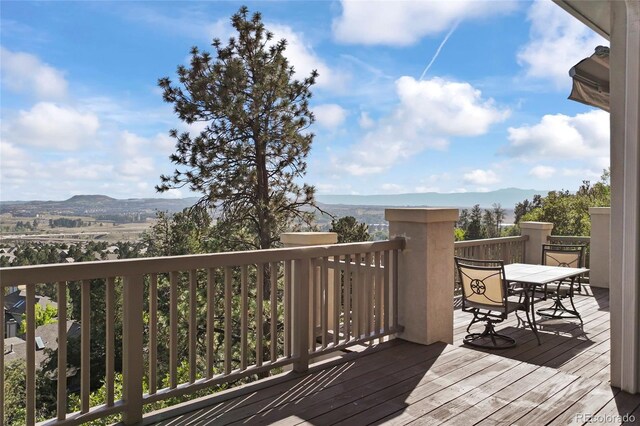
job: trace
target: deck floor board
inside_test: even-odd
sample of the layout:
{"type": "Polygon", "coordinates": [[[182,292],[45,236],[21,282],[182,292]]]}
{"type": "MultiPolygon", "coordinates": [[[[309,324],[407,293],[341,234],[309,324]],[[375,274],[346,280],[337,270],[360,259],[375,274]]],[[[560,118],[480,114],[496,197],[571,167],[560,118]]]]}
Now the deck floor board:
{"type": "Polygon", "coordinates": [[[539,424],[558,425],[587,423],[587,414],[608,420],[607,424],[640,424],[640,395],[631,395],[609,386],[610,342],[608,291],[586,287],[583,295],[576,296],[576,305],[583,318],[583,326],[576,320],[543,320],[539,322],[542,344],[538,345],[533,333],[512,316],[496,329],[516,339],[517,347],[501,351],[474,350],[461,344],[471,315],[458,309],[454,311],[454,345],[437,344],[424,346],[398,340],[383,343],[358,355],[352,354],[345,360],[314,366],[304,375],[290,373],[245,386],[200,400],[198,408],[177,416],[171,409],[148,415],[144,424],[160,424],[165,426],[245,424],[314,425],[337,424],[353,425],[368,424],[402,425],[410,423],[421,424],[472,425],[539,424]],[[623,422],[630,416],[635,416],[635,422],[623,422]]]}

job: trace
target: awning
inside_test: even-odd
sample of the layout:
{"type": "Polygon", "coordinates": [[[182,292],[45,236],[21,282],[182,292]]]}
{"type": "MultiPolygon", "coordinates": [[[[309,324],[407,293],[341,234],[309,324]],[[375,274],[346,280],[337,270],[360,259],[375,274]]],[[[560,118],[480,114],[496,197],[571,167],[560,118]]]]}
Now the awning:
{"type": "Polygon", "coordinates": [[[604,46],[599,46],[595,48],[595,53],[589,57],[584,59],[570,69],[569,74],[573,80],[573,87],[569,99],[609,111],[609,48],[604,46]]]}

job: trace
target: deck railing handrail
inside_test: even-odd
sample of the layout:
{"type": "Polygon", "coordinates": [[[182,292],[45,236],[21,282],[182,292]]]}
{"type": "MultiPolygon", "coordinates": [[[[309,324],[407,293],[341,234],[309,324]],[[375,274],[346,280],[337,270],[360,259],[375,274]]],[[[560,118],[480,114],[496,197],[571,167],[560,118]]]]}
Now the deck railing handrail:
{"type": "Polygon", "coordinates": [[[592,237],[588,236],[569,236],[555,235],[551,235],[546,239],[550,242],[552,241],[556,242],[579,243],[585,243],[589,244],[592,237]]]}
{"type": "MultiPolygon", "coordinates": [[[[126,424],[138,423],[142,417],[143,405],[179,396],[255,374],[266,373],[274,368],[292,364],[295,371],[304,371],[312,359],[327,353],[395,334],[402,328],[398,323],[398,283],[397,268],[399,252],[404,248],[404,238],[395,240],[237,252],[0,268],[0,302],[5,288],[24,285],[26,289],[26,424],[34,425],[36,412],[35,315],[36,287],[42,284],[56,286],[59,308],[58,324],[66,324],[67,294],[72,284],[78,286],[75,303],[80,303],[80,413],[66,413],[67,344],[60,344],[58,354],[57,418],[49,420],[45,424],[76,424],[122,412],[126,424]],[[105,285],[105,370],[106,402],[101,406],[90,407],[91,323],[90,293],[95,285],[105,285]],[[122,290],[122,352],[123,396],[119,400],[114,392],[116,287],[122,290]],[[158,380],[158,348],[168,347],[168,382],[158,380]],[[164,329],[157,325],[161,292],[169,323],[164,329]],[[183,358],[188,368],[188,379],[181,383],[177,369],[183,358]],[[150,392],[143,394],[143,381],[146,376],[150,392]],[[179,311],[178,300],[184,299],[185,312],[179,311]],[[206,314],[205,331],[198,328],[206,314]],[[186,336],[178,336],[179,327],[186,329],[186,336]],[[148,310],[145,306],[145,290],[148,295],[148,310]],[[250,345],[248,336],[255,336],[255,342],[250,345]]],[[[60,325],[57,336],[58,342],[67,342],[67,329],[60,325]]],[[[4,400],[4,374],[0,374],[0,400],[4,400]]],[[[6,364],[4,351],[0,351],[0,368],[6,364]]],[[[4,315],[0,319],[0,329],[4,331],[4,315]]]]}
{"type": "Polygon", "coordinates": [[[338,256],[360,252],[400,249],[404,248],[404,239],[399,238],[393,240],[300,247],[205,254],[95,261],[82,262],[66,264],[50,264],[23,266],[0,268],[0,286],[4,287],[51,282],[55,282],[63,280],[72,281],[110,276],[119,276],[136,274],[167,273],[178,269],[187,270],[208,267],[215,267],[236,266],[244,264],[267,263],[275,261],[313,258],[329,256],[338,256]]]}
{"type": "Polygon", "coordinates": [[[497,244],[513,242],[523,242],[528,240],[528,236],[519,236],[501,237],[482,239],[459,241],[454,242],[454,247],[459,248],[477,246],[485,245],[490,244],[497,244]]]}

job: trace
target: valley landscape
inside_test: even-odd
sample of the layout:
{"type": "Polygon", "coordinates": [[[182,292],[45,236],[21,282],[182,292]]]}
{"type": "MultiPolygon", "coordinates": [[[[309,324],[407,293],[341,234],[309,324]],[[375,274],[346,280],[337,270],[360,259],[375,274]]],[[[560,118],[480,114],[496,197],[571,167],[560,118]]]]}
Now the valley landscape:
{"type": "MultiPolygon", "coordinates": [[[[195,197],[178,199],[154,198],[132,199],[117,199],[103,195],[76,195],[66,200],[58,201],[0,201],[0,242],[20,241],[63,242],[83,240],[97,240],[112,243],[119,241],[137,242],[143,233],[155,223],[157,212],[177,213],[193,205],[199,200],[195,197]]],[[[476,204],[488,209],[494,203],[501,204],[506,211],[505,224],[513,221],[513,207],[516,203],[546,191],[526,190],[511,188],[494,191],[443,194],[439,193],[426,193],[371,195],[317,195],[319,207],[328,214],[317,214],[316,219],[319,229],[329,230],[332,217],[354,216],[359,222],[365,223],[373,230],[385,227],[384,211],[386,207],[413,207],[417,206],[469,208],[476,204]]]]}

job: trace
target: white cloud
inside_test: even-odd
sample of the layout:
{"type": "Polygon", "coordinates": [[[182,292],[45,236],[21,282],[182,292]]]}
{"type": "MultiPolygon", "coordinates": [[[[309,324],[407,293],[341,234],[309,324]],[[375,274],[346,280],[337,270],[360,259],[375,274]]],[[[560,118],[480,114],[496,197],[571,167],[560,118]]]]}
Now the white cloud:
{"type": "Polygon", "coordinates": [[[381,185],[381,189],[382,193],[387,193],[394,194],[403,193],[407,192],[405,187],[401,185],[389,183],[386,183],[381,185]]]}
{"type": "Polygon", "coordinates": [[[381,172],[401,161],[426,149],[445,149],[448,145],[450,137],[478,136],[487,132],[491,125],[504,120],[509,114],[509,110],[502,110],[495,106],[492,99],[483,99],[481,92],[467,83],[454,82],[438,78],[422,81],[406,76],[396,80],[396,93],[400,101],[391,114],[379,120],[352,149],[352,153],[346,156],[348,164],[340,166],[353,175],[363,175],[381,172]]]}
{"type": "Polygon", "coordinates": [[[533,176],[539,179],[548,179],[554,176],[555,172],[556,172],[555,168],[549,166],[539,165],[534,167],[529,171],[529,175],[533,176]]]}
{"type": "Polygon", "coordinates": [[[335,130],[343,124],[347,115],[347,111],[339,105],[335,104],[324,104],[313,107],[313,111],[317,124],[328,129],[335,130]]]}
{"type": "Polygon", "coordinates": [[[450,28],[461,20],[476,19],[509,12],[515,9],[517,3],[510,1],[488,1],[468,0],[446,1],[372,1],[342,0],[342,14],[333,21],[333,32],[336,40],[347,43],[399,45],[409,45],[415,43],[421,38],[425,36],[439,33],[450,28]]]}
{"type": "Polygon", "coordinates": [[[347,77],[339,72],[330,68],[315,52],[313,48],[304,38],[303,34],[295,31],[288,26],[279,24],[268,24],[265,26],[274,33],[273,44],[283,38],[287,40],[287,46],[284,54],[294,68],[295,74],[295,78],[301,80],[309,76],[313,70],[317,70],[318,74],[315,87],[336,89],[341,89],[346,82],[347,77]]]}
{"type": "Polygon", "coordinates": [[[9,120],[6,124],[7,137],[14,143],[64,151],[75,150],[95,143],[96,134],[100,126],[99,118],[94,114],[89,112],[82,112],[70,107],[62,106],[47,102],[40,102],[32,107],[30,111],[20,111],[15,120],[9,120]]]}
{"type": "Polygon", "coordinates": [[[368,113],[363,111],[360,115],[358,122],[359,126],[363,129],[369,129],[373,127],[375,123],[374,120],[372,120],[368,114],[368,113]]]}
{"type": "Polygon", "coordinates": [[[586,180],[595,181],[599,180],[602,174],[603,168],[599,168],[596,167],[592,168],[563,168],[562,171],[563,176],[580,178],[580,180],[586,180]]]}
{"type": "Polygon", "coordinates": [[[157,144],[162,146],[165,142],[163,135],[158,135],[153,139],[144,138],[124,130],[116,144],[117,150],[121,157],[118,162],[117,171],[125,177],[134,179],[143,178],[148,178],[156,171],[153,158],[150,154],[156,154],[157,144]]]}
{"type": "Polygon", "coordinates": [[[99,182],[112,175],[114,168],[112,164],[93,162],[89,162],[80,158],[67,158],[63,160],[45,164],[45,175],[40,177],[46,179],[46,174],[50,174],[52,180],[56,174],[58,177],[68,181],[86,180],[99,182]]]}
{"type": "Polygon", "coordinates": [[[436,186],[429,186],[419,185],[414,188],[414,192],[419,193],[438,192],[440,192],[440,188],[436,186]]]}
{"type": "Polygon", "coordinates": [[[184,194],[179,190],[174,188],[175,189],[170,189],[164,192],[164,193],[167,198],[178,199],[184,198],[184,194]]]}
{"type": "Polygon", "coordinates": [[[0,46],[0,70],[2,74],[2,85],[9,90],[17,92],[25,92],[30,93],[40,99],[44,100],[59,99],[64,98],[67,94],[67,88],[68,84],[62,72],[47,64],[40,61],[39,57],[23,52],[14,52],[0,46]]]}
{"type": "Polygon", "coordinates": [[[594,110],[574,116],[568,116],[563,114],[547,115],[543,116],[539,123],[534,125],[508,129],[509,146],[505,150],[506,154],[510,156],[528,160],[561,159],[587,159],[595,164],[607,164],[609,159],[609,113],[599,110],[594,110]]]}
{"type": "Polygon", "coordinates": [[[18,184],[23,183],[30,177],[30,172],[27,166],[30,161],[28,154],[23,150],[4,140],[0,140],[0,182],[4,184],[18,184]]]}
{"type": "Polygon", "coordinates": [[[491,185],[500,182],[500,180],[496,173],[491,170],[486,170],[476,169],[463,175],[463,179],[465,183],[469,184],[480,185],[491,185]]]}
{"type": "Polygon", "coordinates": [[[531,23],[530,41],[519,50],[517,57],[519,64],[523,66],[527,77],[551,80],[557,88],[565,88],[570,85],[569,69],[582,59],[592,54],[596,45],[609,45],[606,40],[550,1],[543,1],[537,0],[531,6],[528,13],[528,18],[531,23]]]}

